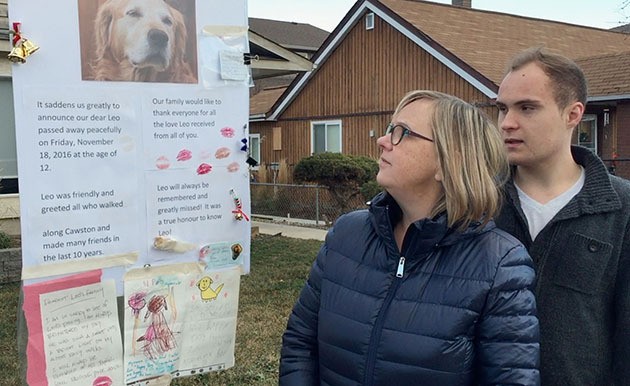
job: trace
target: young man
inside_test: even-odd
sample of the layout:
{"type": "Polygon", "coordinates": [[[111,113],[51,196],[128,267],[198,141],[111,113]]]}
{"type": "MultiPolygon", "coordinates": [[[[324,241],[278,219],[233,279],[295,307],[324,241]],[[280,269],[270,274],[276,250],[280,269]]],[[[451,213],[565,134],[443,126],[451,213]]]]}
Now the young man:
{"type": "Polygon", "coordinates": [[[584,74],[576,64],[567,58],[539,49],[529,49],[516,56],[510,64],[498,92],[499,123],[510,162],[513,166],[511,179],[506,188],[506,201],[496,222],[499,227],[513,234],[525,244],[535,263],[537,278],[535,287],[541,332],[541,385],[602,386],[630,384],[630,181],[609,175],[603,162],[588,149],[571,145],[573,130],[580,122],[585,109],[587,90],[584,74]]]}

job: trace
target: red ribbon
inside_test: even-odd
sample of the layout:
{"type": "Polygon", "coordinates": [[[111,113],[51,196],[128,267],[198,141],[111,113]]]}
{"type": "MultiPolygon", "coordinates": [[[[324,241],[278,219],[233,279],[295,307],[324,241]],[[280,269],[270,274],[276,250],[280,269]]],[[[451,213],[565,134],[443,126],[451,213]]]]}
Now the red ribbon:
{"type": "Polygon", "coordinates": [[[237,209],[232,211],[232,213],[236,214],[240,214],[248,221],[250,221],[249,217],[243,212],[241,208],[237,208],[237,209]]]}
{"type": "Polygon", "coordinates": [[[21,39],[20,31],[19,31],[21,23],[19,22],[13,22],[13,31],[12,31],[14,35],[12,41],[13,46],[15,47],[21,39]]]}

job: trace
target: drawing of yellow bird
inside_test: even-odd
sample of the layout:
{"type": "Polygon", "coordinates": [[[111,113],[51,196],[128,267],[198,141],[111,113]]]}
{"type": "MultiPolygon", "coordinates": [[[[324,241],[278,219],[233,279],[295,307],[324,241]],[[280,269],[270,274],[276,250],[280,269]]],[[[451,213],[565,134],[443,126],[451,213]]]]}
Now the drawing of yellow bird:
{"type": "Polygon", "coordinates": [[[214,281],[208,276],[204,276],[198,281],[197,286],[200,290],[200,295],[203,301],[208,301],[215,300],[218,296],[222,289],[225,283],[222,283],[216,287],[217,288],[212,290],[211,285],[214,281]]]}

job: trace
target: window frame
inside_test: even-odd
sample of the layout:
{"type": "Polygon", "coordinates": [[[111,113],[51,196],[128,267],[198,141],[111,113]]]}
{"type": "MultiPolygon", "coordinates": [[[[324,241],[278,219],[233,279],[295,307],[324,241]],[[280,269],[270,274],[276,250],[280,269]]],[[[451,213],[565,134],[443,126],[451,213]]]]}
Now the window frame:
{"type": "Polygon", "coordinates": [[[343,141],[342,143],[343,135],[343,128],[341,120],[326,120],[324,121],[311,121],[310,128],[310,151],[311,155],[315,155],[315,125],[324,125],[324,132],[325,136],[324,141],[324,146],[325,148],[323,152],[339,153],[343,153],[343,141]],[[339,125],[339,151],[331,151],[328,146],[328,125],[339,125]]]}
{"type": "Polygon", "coordinates": [[[0,145],[0,179],[18,179],[18,174],[17,147],[13,95],[13,88],[11,79],[2,78],[0,81],[0,99],[4,100],[0,108],[1,115],[5,118],[0,123],[0,138],[2,138],[0,145]]]}
{"type": "Polygon", "coordinates": [[[365,29],[368,30],[372,30],[374,29],[375,21],[375,16],[373,12],[372,12],[365,14],[365,29]]]}
{"type": "Polygon", "coordinates": [[[253,157],[258,162],[258,166],[250,166],[250,169],[254,170],[258,170],[262,162],[261,143],[261,137],[260,133],[250,133],[248,138],[249,144],[249,156],[253,157]],[[254,149],[254,146],[257,150],[259,160],[255,158],[252,149],[254,149]],[[254,140],[253,142],[252,138],[257,138],[256,145],[254,145],[254,140]]]}
{"type": "Polygon", "coordinates": [[[598,133],[598,118],[596,114],[584,114],[580,123],[576,129],[577,133],[576,134],[576,141],[577,145],[585,147],[590,149],[598,155],[598,139],[597,141],[598,133]],[[587,122],[591,122],[591,132],[592,140],[588,142],[583,143],[591,143],[593,146],[585,146],[580,140],[580,125],[587,123],[587,122]]]}

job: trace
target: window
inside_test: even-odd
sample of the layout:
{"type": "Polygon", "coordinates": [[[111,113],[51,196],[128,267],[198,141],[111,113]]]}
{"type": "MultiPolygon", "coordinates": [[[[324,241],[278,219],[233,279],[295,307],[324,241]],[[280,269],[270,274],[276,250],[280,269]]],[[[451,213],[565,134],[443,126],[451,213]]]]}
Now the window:
{"type": "Polygon", "coordinates": [[[597,116],[590,114],[588,115],[584,115],[580,123],[577,128],[577,144],[588,148],[597,153],[597,116]]]}
{"type": "Polygon", "coordinates": [[[374,13],[367,13],[365,17],[365,26],[366,30],[372,30],[374,27],[374,13]]]}
{"type": "Polygon", "coordinates": [[[341,121],[328,121],[324,122],[312,122],[311,127],[311,153],[316,154],[326,152],[340,153],[342,148],[341,139],[341,121]]]}
{"type": "Polygon", "coordinates": [[[0,82],[0,100],[4,101],[0,105],[0,116],[4,118],[0,122],[0,178],[17,178],[17,158],[15,130],[14,111],[12,84],[10,80],[1,79],[0,82]]]}
{"type": "MultiPolygon", "coordinates": [[[[259,166],[261,164],[260,149],[260,134],[250,134],[249,137],[249,155],[258,162],[259,166]]],[[[251,168],[257,170],[258,166],[254,167],[251,168]]]]}

